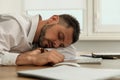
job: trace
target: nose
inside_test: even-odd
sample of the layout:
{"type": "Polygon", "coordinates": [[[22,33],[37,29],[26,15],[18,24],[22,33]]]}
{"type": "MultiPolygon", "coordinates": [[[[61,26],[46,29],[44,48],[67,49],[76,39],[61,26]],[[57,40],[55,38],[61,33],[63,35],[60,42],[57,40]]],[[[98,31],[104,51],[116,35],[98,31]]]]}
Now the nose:
{"type": "Polygon", "coordinates": [[[58,40],[54,41],[54,47],[56,48],[60,47],[60,45],[62,42],[58,40]]]}

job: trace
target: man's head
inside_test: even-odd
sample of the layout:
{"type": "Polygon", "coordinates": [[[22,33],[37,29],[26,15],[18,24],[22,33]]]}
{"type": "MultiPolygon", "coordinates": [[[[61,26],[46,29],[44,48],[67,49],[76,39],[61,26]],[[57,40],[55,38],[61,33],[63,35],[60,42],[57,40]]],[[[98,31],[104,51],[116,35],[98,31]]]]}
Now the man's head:
{"type": "Polygon", "coordinates": [[[73,43],[74,43],[79,39],[79,35],[80,31],[79,22],[72,16],[67,14],[63,14],[61,15],[55,15],[50,18],[47,20],[46,20],[47,22],[42,28],[39,38],[39,43],[38,43],[40,47],[51,48],[66,47],[73,43]]]}

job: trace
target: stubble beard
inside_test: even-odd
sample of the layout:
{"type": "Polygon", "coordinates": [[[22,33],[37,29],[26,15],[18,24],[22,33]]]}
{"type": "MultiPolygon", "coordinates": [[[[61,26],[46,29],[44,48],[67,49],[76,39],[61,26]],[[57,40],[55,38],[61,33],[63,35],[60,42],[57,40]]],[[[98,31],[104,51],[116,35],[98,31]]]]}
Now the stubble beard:
{"type": "MultiPolygon", "coordinates": [[[[46,47],[43,43],[43,42],[45,38],[45,34],[48,29],[54,25],[46,25],[48,24],[44,25],[42,29],[41,30],[40,35],[38,41],[38,47],[41,47],[46,48],[46,47]]],[[[47,39],[46,38],[46,40],[47,40],[47,39]]]]}

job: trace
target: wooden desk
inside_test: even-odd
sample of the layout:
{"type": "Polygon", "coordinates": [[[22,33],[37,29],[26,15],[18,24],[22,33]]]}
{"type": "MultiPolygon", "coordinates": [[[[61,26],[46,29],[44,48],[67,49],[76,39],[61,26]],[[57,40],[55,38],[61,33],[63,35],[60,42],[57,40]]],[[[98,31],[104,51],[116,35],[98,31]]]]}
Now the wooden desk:
{"type": "MultiPolygon", "coordinates": [[[[24,70],[35,69],[46,68],[49,66],[0,66],[0,80],[38,80],[36,79],[29,78],[19,77],[17,75],[17,71],[24,70]]],[[[116,59],[118,60],[102,60],[104,61],[100,64],[79,64],[83,67],[98,68],[102,68],[113,69],[120,69],[120,59],[116,59]]]]}
{"type": "Polygon", "coordinates": [[[35,69],[39,69],[42,68],[40,69],[45,68],[49,67],[47,66],[0,66],[0,80],[38,80],[36,79],[26,78],[22,77],[18,77],[17,75],[17,71],[23,70],[27,70],[32,69],[30,70],[35,69]]]}

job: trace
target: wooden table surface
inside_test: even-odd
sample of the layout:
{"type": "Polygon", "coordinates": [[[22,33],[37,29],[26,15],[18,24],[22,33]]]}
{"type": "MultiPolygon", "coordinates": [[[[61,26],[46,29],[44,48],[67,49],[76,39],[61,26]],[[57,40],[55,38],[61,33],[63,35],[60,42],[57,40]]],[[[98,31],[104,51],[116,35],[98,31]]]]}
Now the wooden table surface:
{"type": "MultiPolygon", "coordinates": [[[[36,79],[31,78],[19,77],[17,75],[17,71],[23,70],[38,69],[47,68],[51,66],[0,66],[0,80],[38,80],[36,79]]],[[[113,69],[120,69],[120,59],[115,59],[117,60],[103,60],[101,64],[80,64],[82,68],[83,67],[96,68],[113,69]]]]}

